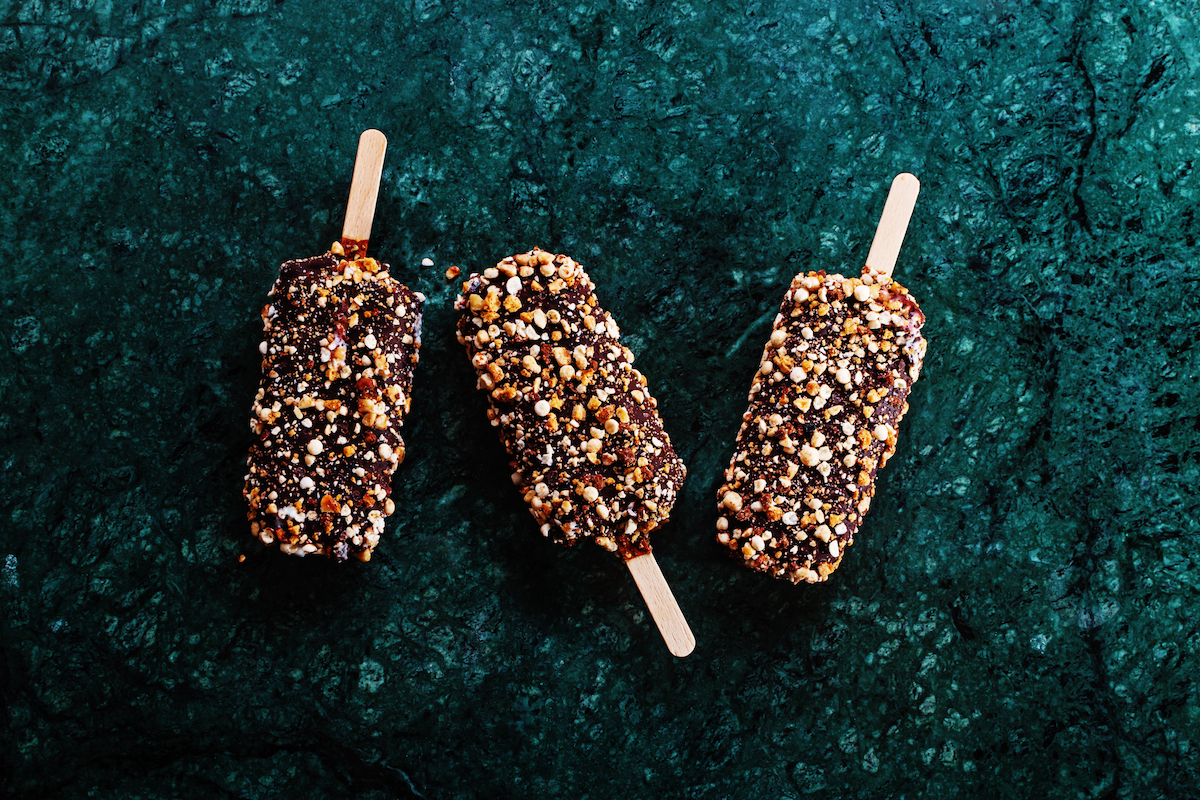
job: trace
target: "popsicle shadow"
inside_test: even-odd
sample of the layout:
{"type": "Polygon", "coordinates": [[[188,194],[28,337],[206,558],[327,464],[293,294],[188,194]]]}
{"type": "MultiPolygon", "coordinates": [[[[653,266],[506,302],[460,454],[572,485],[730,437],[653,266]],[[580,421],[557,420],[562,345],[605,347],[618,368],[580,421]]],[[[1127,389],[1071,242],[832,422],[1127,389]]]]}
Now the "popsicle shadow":
{"type": "Polygon", "coordinates": [[[250,591],[253,597],[246,597],[248,613],[264,619],[295,619],[302,614],[304,621],[317,623],[323,617],[335,617],[356,605],[356,598],[369,588],[369,582],[363,580],[362,564],[340,564],[323,557],[300,557],[284,554],[276,548],[264,548],[249,553],[241,566],[243,573],[243,592],[250,591]]]}
{"type": "Polygon", "coordinates": [[[826,621],[832,612],[831,603],[845,592],[844,575],[835,574],[827,583],[796,585],[744,567],[716,542],[717,508],[713,498],[721,481],[721,474],[710,462],[728,459],[722,448],[695,459],[693,475],[708,474],[708,479],[693,486],[681,503],[676,530],[663,540],[663,569],[677,578],[672,582],[696,634],[698,650],[738,652],[753,649],[794,646],[799,639],[826,621]]]}
{"type": "Polygon", "coordinates": [[[512,546],[493,548],[488,555],[498,560],[511,590],[508,594],[512,603],[527,617],[541,619],[552,626],[560,624],[575,611],[590,604],[608,608],[615,608],[632,601],[623,590],[625,583],[634,600],[638,597],[632,579],[619,559],[588,542],[582,542],[573,547],[556,545],[540,536],[535,521],[531,519],[519,495],[513,492],[513,498],[496,498],[496,503],[512,513],[498,515],[512,525],[507,537],[512,546]]]}
{"type": "Polygon", "coordinates": [[[460,348],[444,346],[446,341],[453,341],[455,317],[431,321],[428,328],[437,326],[445,363],[440,364],[441,408],[453,408],[459,419],[437,426],[436,434],[444,438],[442,456],[450,462],[440,471],[471,487],[475,508],[469,512],[461,500],[456,506],[488,531],[474,530],[484,540],[476,549],[476,557],[495,562],[504,585],[486,587],[505,596],[505,603],[525,618],[538,620],[539,629],[547,630],[576,624],[574,612],[588,605],[611,608],[642,603],[633,580],[619,559],[586,541],[569,548],[558,545],[541,536],[525,502],[508,477],[511,472],[510,460],[487,418],[487,401],[475,387],[476,374],[460,348]]]}

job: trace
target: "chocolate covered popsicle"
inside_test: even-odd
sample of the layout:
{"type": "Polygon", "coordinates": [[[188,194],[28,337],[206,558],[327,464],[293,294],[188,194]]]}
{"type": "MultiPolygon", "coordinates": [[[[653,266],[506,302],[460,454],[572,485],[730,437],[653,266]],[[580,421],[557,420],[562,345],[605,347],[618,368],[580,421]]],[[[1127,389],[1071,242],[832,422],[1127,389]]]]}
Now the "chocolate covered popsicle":
{"type": "Polygon", "coordinates": [[[412,379],[420,345],[422,296],[392,278],[387,265],[365,255],[386,143],[379,131],[366,131],[361,138],[342,241],[323,255],[284,263],[263,310],[262,379],[253,404],[251,426],[257,438],[250,451],[244,493],[249,505],[250,531],[265,544],[276,544],[283,552],[296,555],[321,554],[343,562],[350,557],[369,561],[384,529],[384,519],[395,511],[390,485],[393,472],[406,453],[399,431],[411,403],[412,379]]]}
{"type": "Polygon", "coordinates": [[[673,653],[686,656],[695,643],[652,557],[649,535],[667,520],[687,472],[662,424],[644,377],[633,365],[634,355],[621,343],[618,325],[599,304],[593,284],[581,266],[569,257],[536,250],[509,257],[465,281],[455,307],[463,312],[457,331],[478,374],[478,386],[489,398],[488,416],[512,459],[513,479],[545,536],[566,546],[587,539],[618,555],[629,565],[673,653]]]}
{"type": "Polygon", "coordinates": [[[841,562],[871,504],[877,473],[895,452],[900,421],[908,409],[907,396],[919,375],[927,344],[920,333],[924,318],[911,294],[890,277],[920,187],[915,177],[904,173],[895,179],[862,276],[849,278],[820,271],[796,276],[785,296],[753,382],[734,453],[718,493],[718,540],[748,567],[794,582],[824,582],[841,562]]]}

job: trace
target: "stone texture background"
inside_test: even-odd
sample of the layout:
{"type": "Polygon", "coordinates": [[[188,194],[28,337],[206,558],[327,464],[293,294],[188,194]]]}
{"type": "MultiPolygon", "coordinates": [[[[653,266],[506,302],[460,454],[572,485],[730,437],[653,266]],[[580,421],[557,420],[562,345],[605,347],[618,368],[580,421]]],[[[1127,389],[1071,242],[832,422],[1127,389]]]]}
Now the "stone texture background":
{"type": "Polygon", "coordinates": [[[1196,796],[1200,767],[1197,499],[1200,447],[1196,154],[1200,139],[1200,25],[1193,1],[1039,3],[825,2],[401,2],[381,8],[283,0],[158,1],[0,0],[0,223],[9,253],[0,288],[0,776],[6,797],[632,797],[667,798],[930,797],[1146,798],[1196,796]],[[668,656],[626,571],[598,548],[561,551],[542,541],[514,491],[453,330],[451,263],[472,271],[535,244],[572,254],[586,264],[649,378],[692,477],[655,549],[700,642],[687,661],[668,656]],[[317,253],[338,235],[357,132],[373,125],[391,139],[372,248],[430,298],[405,464],[395,477],[401,514],[371,565],[341,566],[266,553],[247,537],[240,491],[257,365],[258,311],[280,260],[317,253]],[[759,352],[785,285],[798,270],[857,271],[893,174],[909,170],[925,187],[896,274],[923,301],[931,350],[902,436],[863,534],[830,584],[795,588],[737,568],[714,543],[715,497],[759,352]]]}

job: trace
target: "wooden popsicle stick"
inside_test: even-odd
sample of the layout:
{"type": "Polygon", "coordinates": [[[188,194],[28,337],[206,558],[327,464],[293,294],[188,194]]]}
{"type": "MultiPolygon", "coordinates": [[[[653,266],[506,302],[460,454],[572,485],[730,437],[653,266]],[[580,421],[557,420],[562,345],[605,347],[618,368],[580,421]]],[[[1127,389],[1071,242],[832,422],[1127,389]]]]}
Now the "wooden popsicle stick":
{"type": "Polygon", "coordinates": [[[695,639],[653,555],[649,553],[626,560],[626,563],[669,650],[676,657],[687,657],[695,648],[695,639]]]}
{"type": "Polygon", "coordinates": [[[360,255],[365,254],[372,227],[387,142],[383,133],[374,129],[368,129],[361,134],[359,141],[342,234],[342,243],[353,249],[360,255]]]}
{"type": "Polygon", "coordinates": [[[863,273],[878,276],[885,281],[890,280],[901,248],[920,188],[920,184],[916,177],[908,173],[902,173],[894,179],[867,258],[863,273]]]}

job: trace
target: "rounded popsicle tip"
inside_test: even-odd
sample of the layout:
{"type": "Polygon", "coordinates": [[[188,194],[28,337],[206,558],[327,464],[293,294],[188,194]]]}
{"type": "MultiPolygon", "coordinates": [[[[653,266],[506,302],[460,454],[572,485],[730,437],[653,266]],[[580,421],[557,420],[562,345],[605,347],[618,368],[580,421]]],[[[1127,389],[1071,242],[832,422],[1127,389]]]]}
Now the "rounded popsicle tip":
{"type": "Polygon", "coordinates": [[[920,181],[911,173],[904,172],[899,174],[894,178],[890,188],[889,194],[894,195],[903,200],[906,204],[915,205],[915,201],[920,191],[920,181]]]}
{"type": "Polygon", "coordinates": [[[691,636],[689,630],[687,637],[681,639],[677,638],[666,642],[669,650],[673,656],[680,658],[688,657],[695,650],[695,639],[691,636]]]}
{"type": "Polygon", "coordinates": [[[366,144],[381,147],[386,147],[387,141],[386,137],[379,129],[365,129],[360,136],[360,145],[366,144]]]}

